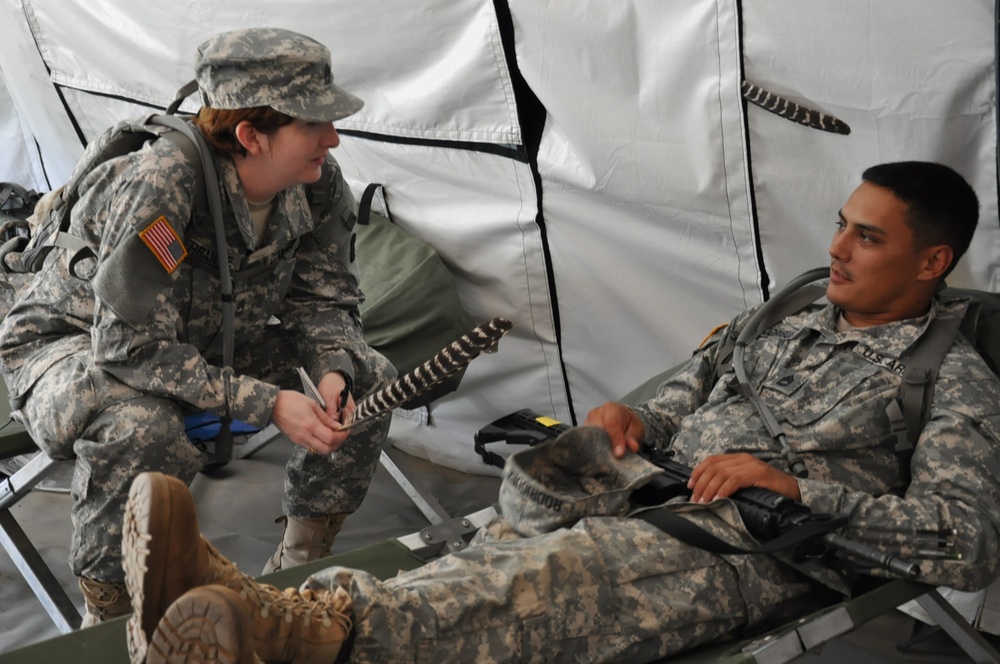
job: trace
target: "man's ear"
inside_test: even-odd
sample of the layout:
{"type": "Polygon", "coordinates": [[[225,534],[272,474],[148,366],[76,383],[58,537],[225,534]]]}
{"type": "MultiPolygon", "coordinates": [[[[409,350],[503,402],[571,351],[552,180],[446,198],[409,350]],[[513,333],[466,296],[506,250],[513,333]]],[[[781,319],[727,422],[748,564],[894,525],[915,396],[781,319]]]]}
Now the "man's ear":
{"type": "Polygon", "coordinates": [[[247,120],[243,120],[237,124],[234,130],[234,134],[239,142],[249,155],[258,155],[264,150],[263,142],[267,138],[260,132],[247,120]]]}
{"type": "Polygon", "coordinates": [[[941,279],[951,265],[954,258],[954,254],[953,250],[950,246],[946,245],[937,245],[929,247],[924,250],[924,266],[920,275],[921,279],[934,281],[941,279]]]}

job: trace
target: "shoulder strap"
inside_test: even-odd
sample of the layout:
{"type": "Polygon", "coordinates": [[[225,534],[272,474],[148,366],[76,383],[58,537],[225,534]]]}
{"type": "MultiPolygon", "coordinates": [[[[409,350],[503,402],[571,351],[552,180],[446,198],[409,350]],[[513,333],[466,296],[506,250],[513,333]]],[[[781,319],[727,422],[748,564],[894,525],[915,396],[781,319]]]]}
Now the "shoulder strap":
{"type": "Polygon", "coordinates": [[[778,442],[792,474],[797,477],[807,477],[808,471],[803,461],[788,444],[785,432],[779,421],[748,380],[743,362],[743,354],[745,349],[760,333],[788,315],[803,308],[824,294],[825,290],[812,285],[813,282],[829,275],[829,268],[818,268],[805,273],[793,280],[773,298],[753,313],[734,343],[732,362],[739,389],[755,407],[772,437],[778,442]]]}
{"type": "MultiPolygon", "coordinates": [[[[209,214],[210,209],[206,192],[206,177],[204,166],[197,146],[187,134],[182,133],[175,129],[172,129],[161,136],[168,140],[181,150],[189,164],[193,167],[195,174],[196,188],[194,202],[195,213],[209,214]]],[[[155,124],[161,124],[156,118],[163,116],[152,116],[151,121],[155,124]]],[[[210,178],[216,180],[214,168],[210,178]]]]}
{"type": "MultiPolygon", "coordinates": [[[[175,130],[165,135],[180,147],[199,174],[195,202],[195,210],[203,209],[205,203],[213,221],[220,278],[223,326],[223,365],[232,368],[234,358],[235,328],[233,305],[233,282],[226,257],[228,253],[225,229],[222,214],[221,193],[213,156],[201,133],[173,114],[151,116],[149,123],[165,126],[175,130]],[[181,135],[185,139],[178,140],[181,135]]],[[[223,417],[221,422],[213,457],[206,464],[206,468],[215,469],[226,465],[230,461],[232,452],[231,418],[223,417]]],[[[178,94],[177,105],[187,89],[192,84],[188,84],[178,94]]]]}
{"type": "MultiPolygon", "coordinates": [[[[744,332],[755,337],[762,331],[771,327],[781,320],[800,311],[817,300],[825,294],[825,289],[813,282],[829,276],[829,268],[817,268],[799,276],[762,306],[758,310],[747,322],[744,332]],[[747,333],[747,329],[752,327],[752,331],[747,333]]],[[[716,379],[728,371],[732,363],[733,351],[737,340],[728,330],[724,337],[716,357],[715,372],[716,379]]],[[[745,334],[741,333],[738,337],[743,338],[745,334]]]]}
{"type": "Polygon", "coordinates": [[[936,380],[941,363],[963,327],[967,327],[966,321],[969,311],[965,315],[949,317],[935,317],[930,323],[926,332],[920,337],[913,352],[908,358],[897,398],[891,401],[886,410],[896,442],[894,449],[899,459],[904,486],[910,483],[910,463],[916,443],[929,417],[936,380]]]}

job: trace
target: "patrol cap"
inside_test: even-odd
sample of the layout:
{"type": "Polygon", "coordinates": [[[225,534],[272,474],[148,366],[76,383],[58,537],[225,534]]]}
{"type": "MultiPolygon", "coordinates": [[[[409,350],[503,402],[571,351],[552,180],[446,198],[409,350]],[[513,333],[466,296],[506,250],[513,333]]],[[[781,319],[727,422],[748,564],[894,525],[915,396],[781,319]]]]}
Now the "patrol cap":
{"type": "Polygon", "coordinates": [[[323,122],[334,121],[355,113],[363,106],[363,101],[334,84],[329,50],[317,41],[289,30],[273,28],[252,28],[221,33],[202,43],[196,51],[196,78],[204,105],[218,109],[237,109],[261,106],[268,106],[291,117],[306,121],[323,122]]]}
{"type": "Polygon", "coordinates": [[[629,508],[629,498],[634,490],[663,471],[637,454],[626,454],[621,460],[614,457],[610,438],[605,430],[592,426],[580,426],[560,435],[556,440],[516,452],[507,459],[503,471],[499,495],[500,511],[514,530],[523,536],[535,536],[562,527],[569,527],[581,518],[588,516],[623,516],[629,508]]]}

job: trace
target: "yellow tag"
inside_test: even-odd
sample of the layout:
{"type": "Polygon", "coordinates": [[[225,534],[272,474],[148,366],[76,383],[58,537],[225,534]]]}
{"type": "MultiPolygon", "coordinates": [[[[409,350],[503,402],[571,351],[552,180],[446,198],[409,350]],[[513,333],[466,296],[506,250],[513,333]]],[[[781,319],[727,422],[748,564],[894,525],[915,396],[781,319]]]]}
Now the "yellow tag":
{"type": "Polygon", "coordinates": [[[556,426],[562,424],[557,420],[544,416],[540,416],[536,418],[537,422],[545,426],[556,426]]]}

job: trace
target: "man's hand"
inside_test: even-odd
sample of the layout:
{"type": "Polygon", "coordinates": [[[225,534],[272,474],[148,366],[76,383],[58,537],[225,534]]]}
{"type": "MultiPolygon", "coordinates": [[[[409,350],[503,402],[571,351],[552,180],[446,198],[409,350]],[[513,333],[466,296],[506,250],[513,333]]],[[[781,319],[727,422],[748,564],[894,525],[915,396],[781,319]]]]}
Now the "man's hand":
{"type": "Polygon", "coordinates": [[[609,434],[612,444],[613,453],[616,458],[622,458],[628,449],[636,454],[640,448],[640,443],[645,439],[645,429],[637,415],[629,408],[620,403],[609,402],[594,409],[589,412],[584,424],[601,427],[609,434]]]}
{"type": "MultiPolygon", "coordinates": [[[[271,413],[271,421],[294,443],[316,452],[324,454],[329,454],[339,449],[350,434],[350,430],[341,430],[339,421],[323,410],[315,400],[299,392],[290,390],[281,390],[278,395],[271,413]]],[[[337,409],[338,404],[321,392],[326,400],[328,409],[337,409]]]]}
{"type": "Polygon", "coordinates": [[[767,489],[797,501],[802,499],[798,485],[794,477],[747,453],[737,453],[710,456],[692,470],[688,488],[692,490],[691,502],[709,502],[715,499],[729,497],[739,489],[752,487],[767,489]]]}

